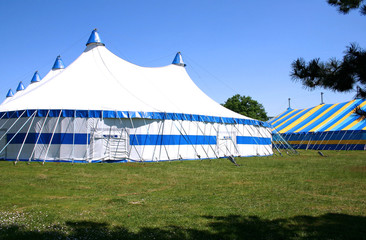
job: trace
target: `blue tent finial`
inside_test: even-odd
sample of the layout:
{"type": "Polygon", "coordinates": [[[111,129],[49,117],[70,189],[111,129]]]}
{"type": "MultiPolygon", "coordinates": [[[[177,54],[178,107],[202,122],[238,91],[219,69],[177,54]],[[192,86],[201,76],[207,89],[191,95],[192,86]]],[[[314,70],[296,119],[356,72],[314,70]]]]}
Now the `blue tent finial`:
{"type": "Polygon", "coordinates": [[[13,97],[14,95],[13,91],[10,89],[9,90],[6,96],[8,98],[9,97],[13,97]]]}
{"type": "Polygon", "coordinates": [[[98,34],[97,29],[94,29],[91,34],[89,38],[87,44],[86,42],[86,46],[88,46],[92,44],[100,45],[105,46],[105,45],[102,41],[98,34]]]}
{"type": "Polygon", "coordinates": [[[41,81],[41,79],[38,73],[38,71],[36,71],[33,76],[31,82],[31,83],[35,83],[41,81]]]}
{"type": "Polygon", "coordinates": [[[18,85],[17,89],[16,90],[17,92],[20,91],[24,90],[25,88],[23,84],[22,83],[21,81],[18,85]]]}
{"type": "Polygon", "coordinates": [[[184,64],[181,53],[179,52],[178,52],[175,57],[172,63],[173,64],[180,66],[186,67],[185,66],[187,65],[185,64],[184,64]]]}
{"type": "Polygon", "coordinates": [[[52,68],[52,70],[64,69],[65,68],[62,60],[60,55],[58,56],[57,57],[54,64],[52,68]]]}

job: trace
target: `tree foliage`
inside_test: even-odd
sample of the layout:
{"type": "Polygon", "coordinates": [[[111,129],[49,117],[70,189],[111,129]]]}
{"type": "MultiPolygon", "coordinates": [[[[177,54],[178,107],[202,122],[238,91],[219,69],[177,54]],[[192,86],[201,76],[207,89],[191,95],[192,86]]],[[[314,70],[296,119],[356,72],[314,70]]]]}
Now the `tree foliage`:
{"type": "Polygon", "coordinates": [[[330,59],[326,62],[321,62],[319,58],[314,59],[306,63],[303,58],[299,58],[292,63],[292,69],[291,76],[293,80],[301,81],[303,85],[311,89],[318,87],[329,89],[340,92],[348,92],[357,88],[357,97],[366,98],[366,50],[362,49],[356,44],[351,44],[346,50],[342,62],[334,58],[330,59]]]}
{"type": "Polygon", "coordinates": [[[227,99],[223,106],[233,111],[246,116],[249,117],[260,120],[264,121],[268,121],[268,117],[262,104],[259,103],[255,100],[248,96],[242,96],[238,94],[237,94],[232,97],[227,99]]]}
{"type": "Polygon", "coordinates": [[[338,8],[338,11],[344,14],[350,13],[349,12],[350,10],[355,9],[360,9],[361,14],[366,15],[366,4],[361,4],[365,1],[363,0],[328,0],[328,4],[329,4],[338,8]]]}
{"type": "MultiPolygon", "coordinates": [[[[326,62],[322,62],[319,58],[311,59],[307,64],[303,58],[299,58],[292,63],[292,71],[290,74],[293,80],[297,81],[301,81],[303,85],[311,89],[318,87],[321,87],[340,92],[345,92],[357,89],[356,97],[366,98],[366,50],[359,47],[356,43],[352,43],[346,50],[342,61],[332,58],[326,62]]],[[[366,0],[327,0],[328,4],[338,7],[339,12],[346,14],[353,9],[360,9],[361,13],[362,14],[366,15],[366,4],[364,4],[366,0]]]]}
{"type": "MultiPolygon", "coordinates": [[[[321,87],[340,92],[345,92],[355,90],[357,90],[356,97],[362,98],[366,98],[366,50],[359,47],[357,44],[354,43],[347,47],[344,53],[343,60],[341,61],[334,58],[329,59],[327,62],[321,62],[319,58],[316,58],[306,63],[303,58],[299,58],[292,63],[292,70],[290,74],[293,80],[297,81],[301,81],[303,85],[311,89],[318,87],[321,87]]],[[[337,7],[339,12],[346,14],[353,9],[360,9],[361,15],[366,15],[366,0],[327,0],[328,4],[337,7]]],[[[359,115],[362,118],[366,119],[366,112],[361,109],[355,109],[355,113],[359,115]]]]}

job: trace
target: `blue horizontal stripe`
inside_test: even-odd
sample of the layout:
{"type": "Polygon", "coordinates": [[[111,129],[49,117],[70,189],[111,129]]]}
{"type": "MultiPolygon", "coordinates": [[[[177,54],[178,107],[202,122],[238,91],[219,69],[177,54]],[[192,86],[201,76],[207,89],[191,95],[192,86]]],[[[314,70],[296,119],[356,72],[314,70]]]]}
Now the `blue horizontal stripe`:
{"type": "MultiPolygon", "coordinates": [[[[78,163],[121,163],[132,162],[141,163],[141,161],[139,160],[135,160],[127,158],[121,158],[123,159],[115,160],[80,160],[60,159],[56,160],[54,159],[45,159],[47,160],[39,159],[34,159],[30,162],[44,162],[42,161],[48,162],[72,163],[70,162],[78,163]]],[[[172,159],[170,160],[183,161],[190,161],[197,160],[214,159],[212,158],[186,158],[182,159],[172,159]]],[[[243,156],[235,155],[232,157],[261,157],[272,156],[270,155],[261,156],[255,155],[249,155],[243,156]]],[[[16,161],[17,159],[6,158],[7,159],[0,159],[0,161],[16,161]]],[[[29,162],[29,161],[28,157],[27,159],[18,159],[19,160],[17,161],[29,162]]],[[[156,162],[156,160],[145,160],[142,162],[156,162]]],[[[223,159],[228,157],[219,157],[219,159],[223,159]]],[[[159,160],[162,161],[170,161],[168,160],[159,160]]]]}
{"type": "Polygon", "coordinates": [[[149,135],[137,134],[135,135],[130,135],[130,145],[209,145],[213,144],[212,145],[216,144],[216,136],[212,136],[192,135],[184,135],[186,136],[180,135],[149,135]]]}
{"type": "MultiPolygon", "coordinates": [[[[363,144],[314,144],[306,144],[306,142],[303,143],[305,144],[295,145],[291,145],[293,148],[298,149],[321,150],[365,150],[365,145],[363,144]]],[[[276,147],[283,148],[280,145],[276,147]]]]}
{"type": "MultiPolygon", "coordinates": [[[[70,144],[81,145],[90,144],[90,134],[84,134],[78,133],[74,134],[70,133],[55,133],[53,137],[51,145],[52,144],[70,144]]],[[[40,138],[38,133],[29,133],[26,139],[25,144],[35,144],[38,138],[39,136],[39,139],[37,144],[49,144],[51,140],[52,136],[52,133],[41,133],[41,134],[40,138]]],[[[21,144],[23,143],[26,136],[26,133],[19,133],[12,139],[14,135],[15,134],[7,134],[7,141],[8,143],[11,139],[13,140],[9,143],[12,144],[21,144]]]]}
{"type": "Polygon", "coordinates": [[[282,134],[283,138],[287,141],[318,141],[325,140],[323,141],[332,140],[366,140],[366,131],[354,130],[350,130],[352,131],[338,131],[318,132],[300,133],[282,134]]]}
{"type": "MultiPolygon", "coordinates": [[[[142,118],[151,119],[174,120],[183,120],[203,122],[221,123],[234,124],[239,124],[252,125],[266,127],[272,127],[269,123],[253,119],[235,118],[222,117],[191,114],[175,113],[153,112],[124,111],[113,111],[91,110],[57,110],[55,109],[49,110],[42,109],[37,111],[36,117],[45,117],[48,112],[48,117],[58,117],[61,111],[61,117],[93,118],[142,118]]],[[[17,111],[0,112],[0,118],[8,119],[9,118],[17,118],[21,116],[24,117],[30,117],[37,110],[35,110],[21,110],[17,111]]]]}
{"type": "Polygon", "coordinates": [[[249,144],[266,145],[270,145],[271,143],[271,138],[252,137],[250,136],[237,136],[236,139],[237,144],[249,144]]]}

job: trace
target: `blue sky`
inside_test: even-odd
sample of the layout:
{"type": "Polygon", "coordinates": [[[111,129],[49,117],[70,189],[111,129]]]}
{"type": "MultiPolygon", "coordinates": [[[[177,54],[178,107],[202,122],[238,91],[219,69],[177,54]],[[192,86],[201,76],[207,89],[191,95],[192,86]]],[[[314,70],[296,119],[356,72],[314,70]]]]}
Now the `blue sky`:
{"type": "Polygon", "coordinates": [[[0,0],[0,29],[2,42],[0,48],[0,100],[4,99],[9,88],[15,90],[20,80],[27,86],[37,69],[42,77],[50,70],[57,55],[61,55],[66,66],[80,55],[92,30],[98,27],[99,33],[107,48],[119,56],[138,65],[154,67],[170,64],[176,52],[180,50],[187,65],[187,70],[194,82],[208,95],[219,103],[236,94],[249,96],[263,104],[270,117],[277,115],[287,109],[289,97],[293,108],[305,108],[314,106],[320,103],[320,92],[324,92],[325,103],[334,103],[347,101],[353,98],[354,92],[342,94],[320,89],[310,91],[290,79],[291,62],[300,56],[308,60],[318,57],[326,61],[329,57],[341,58],[346,46],[355,41],[366,49],[366,16],[361,16],[357,10],[347,15],[339,14],[336,9],[328,5],[325,0],[283,0],[279,1],[267,0],[260,1],[228,0],[145,1],[105,0],[77,0],[50,1],[44,0],[0,0]]]}

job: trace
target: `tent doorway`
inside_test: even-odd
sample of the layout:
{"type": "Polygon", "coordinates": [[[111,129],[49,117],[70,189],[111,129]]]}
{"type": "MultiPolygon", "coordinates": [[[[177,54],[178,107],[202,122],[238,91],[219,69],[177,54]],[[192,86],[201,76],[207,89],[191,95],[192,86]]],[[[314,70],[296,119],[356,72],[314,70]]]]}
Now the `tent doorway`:
{"type": "Polygon", "coordinates": [[[129,137],[127,131],[124,129],[117,129],[113,131],[108,132],[110,133],[108,134],[104,134],[103,137],[103,143],[105,151],[104,158],[104,160],[119,160],[128,158],[129,154],[128,147],[128,142],[129,137]]]}
{"type": "Polygon", "coordinates": [[[225,156],[230,156],[234,154],[232,153],[237,153],[236,143],[236,136],[235,132],[221,131],[219,131],[218,134],[217,138],[217,142],[216,149],[218,156],[222,157],[225,156]]]}

